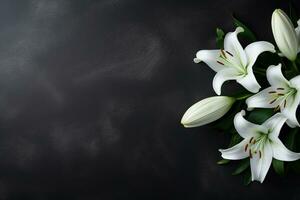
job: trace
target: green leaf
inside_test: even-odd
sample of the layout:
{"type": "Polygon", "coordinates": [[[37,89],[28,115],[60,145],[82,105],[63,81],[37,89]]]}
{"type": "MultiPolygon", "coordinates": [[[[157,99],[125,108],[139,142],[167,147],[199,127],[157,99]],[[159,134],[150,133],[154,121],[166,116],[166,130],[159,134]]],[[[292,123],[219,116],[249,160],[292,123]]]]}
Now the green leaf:
{"type": "Polygon", "coordinates": [[[256,37],[254,33],[243,23],[239,20],[233,15],[232,18],[233,16],[233,22],[236,27],[242,27],[244,30],[244,32],[240,33],[240,35],[248,39],[252,42],[256,41],[256,37]]]}
{"type": "Polygon", "coordinates": [[[285,139],[285,144],[287,148],[291,150],[295,150],[296,148],[296,136],[299,130],[298,126],[297,128],[295,128],[291,129],[287,136],[286,141],[285,139]]]}
{"type": "Polygon", "coordinates": [[[217,28],[216,31],[216,43],[218,48],[223,49],[224,47],[223,48],[224,44],[224,36],[225,34],[223,30],[219,28],[217,28]]]}
{"type": "Polygon", "coordinates": [[[274,114],[274,110],[273,109],[257,108],[259,109],[254,109],[253,112],[252,110],[248,116],[248,120],[252,122],[252,123],[261,124],[269,118],[274,114]]]}
{"type": "Polygon", "coordinates": [[[286,70],[285,73],[285,77],[289,79],[293,77],[295,77],[295,73],[294,70],[286,70]]]}
{"type": "Polygon", "coordinates": [[[217,164],[222,165],[228,164],[230,161],[231,160],[223,159],[219,161],[218,160],[217,164]]]}
{"type": "Polygon", "coordinates": [[[234,172],[233,171],[232,175],[237,175],[242,173],[243,172],[249,167],[250,163],[249,159],[245,159],[241,161],[240,162],[238,166],[234,172]]]}
{"type": "Polygon", "coordinates": [[[239,143],[242,139],[242,138],[239,134],[235,132],[235,133],[232,134],[231,140],[229,146],[230,147],[231,147],[239,143]]]}
{"type": "Polygon", "coordinates": [[[276,173],[280,175],[281,176],[285,175],[284,174],[284,162],[282,161],[278,161],[280,160],[273,159],[272,162],[273,167],[276,173]]]}
{"type": "Polygon", "coordinates": [[[247,170],[244,175],[243,178],[243,184],[245,185],[249,185],[251,183],[252,179],[251,173],[250,170],[247,170]]]}
{"type": "Polygon", "coordinates": [[[287,164],[291,164],[289,165],[294,172],[298,174],[300,174],[300,160],[298,160],[296,161],[287,163],[287,164]]]}

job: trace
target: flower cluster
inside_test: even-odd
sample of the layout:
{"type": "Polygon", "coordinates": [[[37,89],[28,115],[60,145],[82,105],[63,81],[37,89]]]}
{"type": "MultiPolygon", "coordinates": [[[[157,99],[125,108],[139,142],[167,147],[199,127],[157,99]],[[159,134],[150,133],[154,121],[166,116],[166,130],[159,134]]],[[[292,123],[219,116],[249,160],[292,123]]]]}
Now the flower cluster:
{"type": "Polygon", "coordinates": [[[237,101],[243,101],[246,107],[236,112],[233,120],[233,124],[236,131],[243,140],[227,149],[220,149],[221,155],[225,160],[238,160],[250,158],[251,181],[255,181],[263,182],[271,165],[273,158],[280,161],[294,161],[300,159],[300,153],[296,153],[288,149],[279,138],[279,134],[285,122],[291,128],[300,127],[296,114],[297,108],[300,102],[300,78],[299,71],[296,64],[297,55],[300,50],[300,20],[298,20],[298,27],[295,28],[290,18],[281,9],[277,9],[273,12],[271,22],[273,35],[278,48],[276,52],[274,45],[266,41],[256,41],[243,48],[238,39],[238,35],[246,29],[238,25],[234,32],[227,33],[223,39],[223,44],[221,49],[211,50],[202,50],[198,51],[194,60],[195,63],[205,62],[216,73],[212,84],[215,92],[218,96],[211,97],[201,100],[189,108],[182,117],[181,123],[186,127],[195,127],[204,125],[220,119],[228,112],[237,101]],[[288,61],[291,67],[283,67],[281,62],[274,65],[266,66],[266,70],[263,76],[269,82],[269,87],[262,89],[253,67],[259,57],[264,52],[268,52],[288,61]],[[224,82],[230,80],[234,80],[242,86],[249,93],[241,97],[225,96],[221,96],[221,88],[224,82]],[[272,115],[263,122],[258,124],[247,120],[247,113],[251,113],[252,109],[263,108],[272,109],[272,115]],[[285,70],[293,72],[287,80],[285,70]]]}

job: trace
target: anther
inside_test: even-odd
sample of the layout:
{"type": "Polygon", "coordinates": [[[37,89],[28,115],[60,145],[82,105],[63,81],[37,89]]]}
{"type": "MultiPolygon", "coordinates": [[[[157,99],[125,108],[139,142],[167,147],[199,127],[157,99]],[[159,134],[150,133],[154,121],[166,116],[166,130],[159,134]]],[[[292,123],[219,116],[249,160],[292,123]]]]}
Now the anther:
{"type": "Polygon", "coordinates": [[[229,53],[231,52],[226,51],[226,53],[227,53],[231,56],[233,57],[233,54],[229,53]]]}
{"type": "Polygon", "coordinates": [[[227,58],[225,53],[223,49],[221,49],[221,52],[225,59],[226,58],[227,58]]]}
{"type": "Polygon", "coordinates": [[[269,91],[268,93],[272,94],[273,93],[278,93],[275,91],[269,91]]]}
{"type": "Polygon", "coordinates": [[[285,98],[284,103],[284,107],[285,109],[286,105],[287,102],[285,98]]]}
{"type": "Polygon", "coordinates": [[[281,87],[277,88],[277,90],[284,90],[284,88],[279,88],[281,87]]]}
{"type": "Polygon", "coordinates": [[[286,94],[281,93],[277,93],[278,96],[284,96],[286,94]]]}
{"type": "Polygon", "coordinates": [[[255,144],[256,142],[256,140],[254,139],[252,144],[255,144]]]}
{"type": "Polygon", "coordinates": [[[254,138],[255,137],[251,137],[249,143],[252,143],[252,141],[254,138]]]}
{"type": "Polygon", "coordinates": [[[245,147],[244,151],[245,150],[246,153],[248,146],[248,144],[246,144],[245,147]]]}
{"type": "Polygon", "coordinates": [[[250,148],[249,151],[249,157],[252,158],[252,153],[250,148]]]}
{"type": "Polygon", "coordinates": [[[270,102],[268,103],[271,104],[272,104],[277,100],[275,99],[270,102]]]}
{"type": "Polygon", "coordinates": [[[259,158],[263,157],[262,156],[262,154],[260,150],[259,151],[259,158]]]}
{"type": "Polygon", "coordinates": [[[225,64],[219,61],[217,61],[219,64],[223,65],[225,64]]]}

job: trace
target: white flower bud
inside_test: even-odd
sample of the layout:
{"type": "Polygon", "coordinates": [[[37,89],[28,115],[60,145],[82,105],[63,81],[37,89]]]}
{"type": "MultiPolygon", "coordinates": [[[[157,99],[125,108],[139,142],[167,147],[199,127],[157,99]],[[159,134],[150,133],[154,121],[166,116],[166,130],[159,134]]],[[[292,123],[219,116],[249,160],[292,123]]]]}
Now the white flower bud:
{"type": "Polygon", "coordinates": [[[296,32],[292,23],[288,16],[287,16],[285,12],[280,9],[276,9],[273,13],[272,16],[272,20],[271,22],[273,35],[277,45],[282,54],[290,60],[293,61],[296,59],[298,50],[298,41],[297,37],[296,32]]]}
{"type": "Polygon", "coordinates": [[[186,128],[201,126],[212,122],[215,121],[225,115],[231,107],[234,102],[235,102],[235,98],[231,97],[223,96],[213,96],[215,97],[210,97],[202,100],[191,106],[185,113],[182,118],[181,122],[186,128]]]}

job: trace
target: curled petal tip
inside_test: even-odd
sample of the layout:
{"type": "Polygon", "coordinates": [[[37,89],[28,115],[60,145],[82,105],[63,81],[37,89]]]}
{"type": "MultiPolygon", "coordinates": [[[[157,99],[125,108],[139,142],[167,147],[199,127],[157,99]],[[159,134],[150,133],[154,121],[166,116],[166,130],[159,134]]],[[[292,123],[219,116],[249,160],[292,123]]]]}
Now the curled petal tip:
{"type": "Polygon", "coordinates": [[[202,61],[198,58],[195,58],[193,59],[194,63],[200,63],[202,61]]]}
{"type": "Polygon", "coordinates": [[[236,31],[237,33],[244,32],[244,29],[243,28],[239,26],[239,27],[236,28],[236,31]]]}
{"type": "Polygon", "coordinates": [[[245,116],[246,113],[245,110],[241,110],[240,112],[242,116],[245,116]]]}

